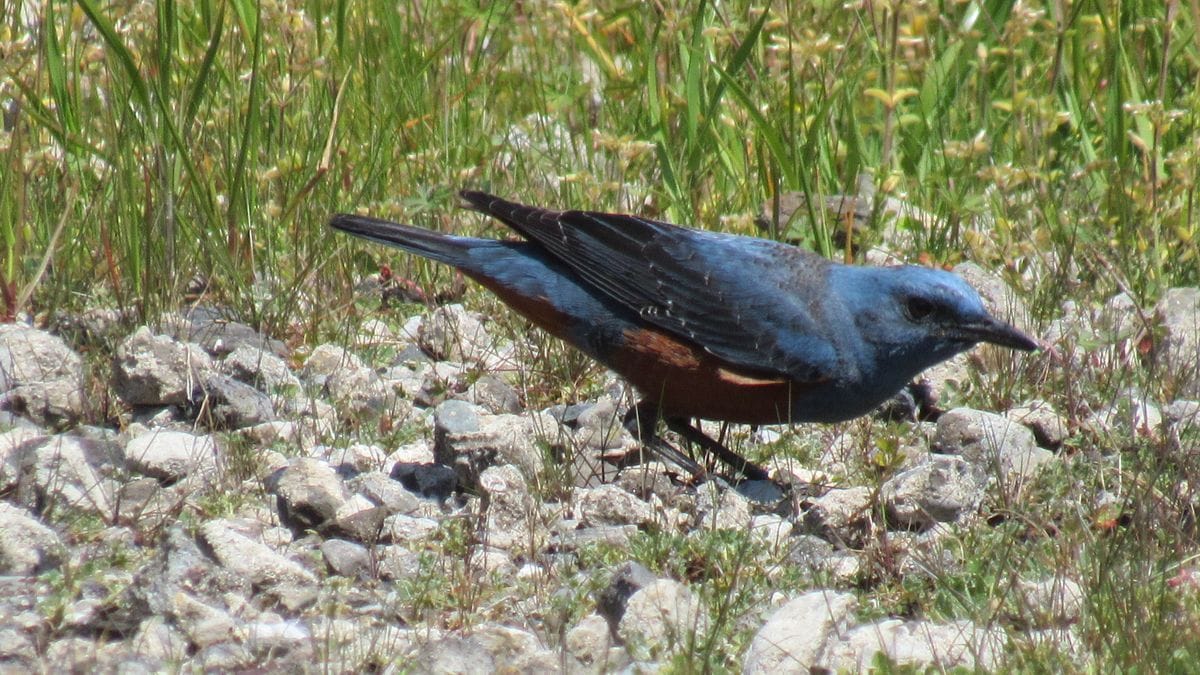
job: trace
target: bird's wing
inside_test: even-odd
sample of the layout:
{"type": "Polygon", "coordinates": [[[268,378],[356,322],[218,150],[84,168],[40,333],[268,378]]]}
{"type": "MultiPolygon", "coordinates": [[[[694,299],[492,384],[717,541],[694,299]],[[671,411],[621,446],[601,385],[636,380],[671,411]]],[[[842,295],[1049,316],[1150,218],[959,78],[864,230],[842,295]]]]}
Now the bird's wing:
{"type": "Polygon", "coordinates": [[[559,212],[513,203],[484,193],[464,191],[462,195],[474,208],[501,221],[569,266],[582,280],[635,311],[649,323],[691,341],[724,360],[756,372],[782,374],[798,382],[818,382],[835,377],[836,354],[813,301],[818,292],[803,293],[804,288],[820,288],[828,262],[812,253],[765,240],[689,230],[667,223],[625,215],[580,211],[559,212]]]}

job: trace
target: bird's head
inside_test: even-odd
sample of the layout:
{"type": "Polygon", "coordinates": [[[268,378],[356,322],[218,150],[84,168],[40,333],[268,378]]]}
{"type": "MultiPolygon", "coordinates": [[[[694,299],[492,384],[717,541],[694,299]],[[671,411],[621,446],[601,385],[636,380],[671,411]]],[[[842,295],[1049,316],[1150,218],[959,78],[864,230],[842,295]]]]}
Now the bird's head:
{"type": "Polygon", "coordinates": [[[866,342],[872,345],[878,357],[902,367],[909,366],[917,372],[966,350],[981,342],[985,342],[1025,351],[1037,350],[1038,343],[1011,325],[992,316],[985,308],[976,290],[960,277],[947,271],[911,266],[884,268],[842,268],[855,271],[849,284],[847,299],[866,342]]]}

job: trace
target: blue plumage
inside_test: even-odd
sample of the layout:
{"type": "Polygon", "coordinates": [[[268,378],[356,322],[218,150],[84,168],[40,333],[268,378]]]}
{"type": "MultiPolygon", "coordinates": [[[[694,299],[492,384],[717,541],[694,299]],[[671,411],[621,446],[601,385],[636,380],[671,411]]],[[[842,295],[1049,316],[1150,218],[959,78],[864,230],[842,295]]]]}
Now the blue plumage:
{"type": "MultiPolygon", "coordinates": [[[[988,314],[975,290],[959,277],[944,271],[910,266],[882,268],[840,265],[794,247],[768,240],[694,230],[632,216],[579,211],[557,212],[513,203],[483,193],[461,193],[472,207],[497,218],[527,239],[513,242],[451,236],[367,217],[340,214],[331,220],[332,227],[458,267],[533,321],[629,379],[646,396],[634,412],[640,417],[661,415],[677,431],[692,417],[758,424],[844,420],[864,414],[890,397],[921,371],[983,341],[1029,351],[1038,343],[988,314]]],[[[737,456],[707,438],[709,450],[737,456]]],[[[643,419],[635,425],[645,436],[654,434],[643,419]]]]}

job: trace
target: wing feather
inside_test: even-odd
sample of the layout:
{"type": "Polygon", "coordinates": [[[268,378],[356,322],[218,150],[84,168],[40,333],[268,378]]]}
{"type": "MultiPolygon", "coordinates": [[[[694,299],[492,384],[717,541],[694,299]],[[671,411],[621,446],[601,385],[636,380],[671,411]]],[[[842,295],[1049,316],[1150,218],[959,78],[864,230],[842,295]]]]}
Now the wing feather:
{"type": "Polygon", "coordinates": [[[514,203],[484,193],[463,191],[462,196],[477,210],[496,218],[570,267],[584,282],[635,311],[649,323],[694,342],[712,354],[752,371],[784,374],[799,382],[814,382],[832,378],[837,356],[816,301],[829,264],[825,259],[793,247],[766,240],[693,230],[634,216],[583,211],[558,212],[514,203]]]}

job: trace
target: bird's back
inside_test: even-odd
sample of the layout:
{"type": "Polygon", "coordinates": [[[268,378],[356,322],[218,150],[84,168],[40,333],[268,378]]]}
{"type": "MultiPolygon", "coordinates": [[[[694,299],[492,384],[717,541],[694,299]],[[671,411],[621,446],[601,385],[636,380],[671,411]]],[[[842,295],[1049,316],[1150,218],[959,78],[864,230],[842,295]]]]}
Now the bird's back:
{"type": "Polygon", "coordinates": [[[769,240],[695,230],[633,216],[585,211],[555,211],[522,205],[479,192],[462,193],[472,207],[496,218],[527,239],[523,243],[456,237],[358,216],[338,216],[333,226],[458,267],[534,323],[592,356],[630,381],[666,415],[759,424],[844,420],[866,413],[894,393],[922,369],[974,343],[941,341],[932,329],[907,323],[895,303],[906,283],[938,282],[951,289],[965,287],[978,303],[978,297],[960,280],[950,283],[946,272],[844,266],[801,249],[769,240]]]}

